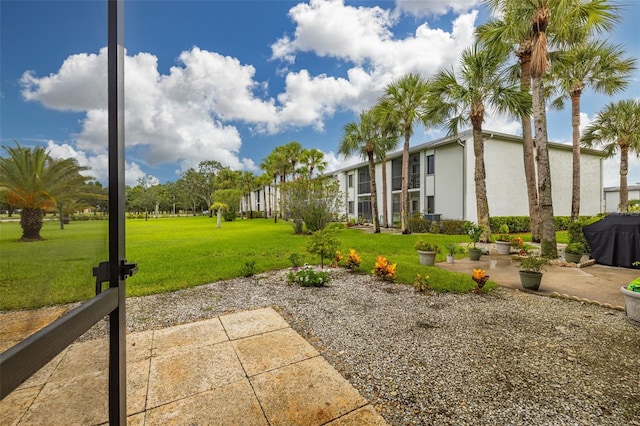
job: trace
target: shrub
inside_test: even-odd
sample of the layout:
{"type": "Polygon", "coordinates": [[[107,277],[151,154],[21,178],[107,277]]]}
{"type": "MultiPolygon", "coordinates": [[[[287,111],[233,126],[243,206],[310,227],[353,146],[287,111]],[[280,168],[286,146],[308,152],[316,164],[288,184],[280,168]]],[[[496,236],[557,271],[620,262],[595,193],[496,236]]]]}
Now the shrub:
{"type": "Polygon", "coordinates": [[[375,266],[373,270],[372,269],[372,274],[386,281],[394,282],[396,278],[396,270],[397,264],[390,264],[386,258],[382,256],[378,256],[376,260],[375,266]]]}
{"type": "Polygon", "coordinates": [[[440,251],[438,245],[434,243],[427,242],[423,240],[419,240],[415,243],[414,248],[419,251],[430,251],[439,252],[440,251]]]}
{"type": "Polygon", "coordinates": [[[360,255],[354,249],[350,249],[350,252],[346,262],[346,266],[349,270],[354,271],[356,271],[360,265],[362,260],[360,255]]]}
{"type": "Polygon", "coordinates": [[[227,210],[226,209],[223,213],[223,218],[226,222],[230,222],[235,220],[237,217],[237,213],[235,210],[231,209],[227,210]]]}
{"type": "Polygon", "coordinates": [[[429,233],[436,234],[440,233],[441,227],[441,226],[440,222],[434,221],[432,221],[429,227],[429,233]]]}
{"type": "Polygon", "coordinates": [[[296,253],[293,253],[289,255],[288,259],[291,263],[293,267],[297,267],[301,265],[303,260],[302,256],[300,254],[296,253]]]}
{"type": "Polygon", "coordinates": [[[544,257],[533,255],[528,255],[521,260],[520,266],[520,270],[528,272],[541,272],[547,264],[548,260],[544,257]]]}
{"type": "Polygon", "coordinates": [[[462,235],[466,234],[465,228],[469,222],[464,220],[442,220],[440,224],[440,233],[448,235],[462,235]]]}
{"type": "Polygon", "coordinates": [[[241,269],[241,275],[245,277],[250,277],[254,275],[255,273],[255,264],[256,262],[252,260],[248,261],[247,260],[241,269]]]}
{"type": "Polygon", "coordinates": [[[454,257],[458,250],[458,245],[455,243],[448,243],[446,247],[448,254],[449,255],[454,257]]]}
{"type": "Polygon", "coordinates": [[[417,274],[412,284],[416,292],[425,292],[429,291],[430,287],[428,282],[429,276],[423,276],[419,274],[417,274]]]}
{"type": "Polygon", "coordinates": [[[408,227],[411,233],[425,233],[429,232],[431,222],[425,219],[420,217],[415,216],[409,220],[408,227]]]}
{"type": "Polygon", "coordinates": [[[303,287],[322,287],[332,279],[326,271],[316,271],[310,266],[305,266],[301,268],[295,268],[287,274],[287,284],[297,284],[303,287]]]}
{"type": "Polygon", "coordinates": [[[577,242],[573,243],[571,243],[566,246],[565,251],[566,253],[575,254],[584,254],[587,250],[586,251],[586,247],[583,243],[577,242]]]}
{"type": "Polygon", "coordinates": [[[484,226],[480,225],[476,225],[475,223],[469,222],[468,222],[466,231],[473,244],[471,245],[475,248],[476,247],[476,243],[479,241],[482,234],[484,230],[484,226]]]}
{"type": "Polygon", "coordinates": [[[325,229],[333,230],[335,229],[336,230],[345,229],[346,226],[345,223],[339,222],[332,222],[328,224],[327,225],[325,229]]]}

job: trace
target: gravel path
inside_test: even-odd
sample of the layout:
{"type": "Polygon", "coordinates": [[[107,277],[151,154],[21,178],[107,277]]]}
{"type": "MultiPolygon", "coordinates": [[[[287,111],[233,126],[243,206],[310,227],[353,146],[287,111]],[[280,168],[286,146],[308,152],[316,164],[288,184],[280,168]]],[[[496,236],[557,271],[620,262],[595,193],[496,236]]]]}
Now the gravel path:
{"type": "MultiPolygon", "coordinates": [[[[127,299],[129,332],[154,329],[211,317],[233,311],[272,306],[361,392],[392,425],[496,425],[640,425],[640,328],[629,323],[621,312],[579,302],[547,298],[500,287],[489,295],[419,294],[410,286],[385,283],[368,276],[332,269],[333,281],[325,288],[303,288],[286,285],[283,271],[219,282],[174,293],[127,299]]],[[[83,336],[88,339],[104,332],[104,324],[100,324],[83,336]]]]}

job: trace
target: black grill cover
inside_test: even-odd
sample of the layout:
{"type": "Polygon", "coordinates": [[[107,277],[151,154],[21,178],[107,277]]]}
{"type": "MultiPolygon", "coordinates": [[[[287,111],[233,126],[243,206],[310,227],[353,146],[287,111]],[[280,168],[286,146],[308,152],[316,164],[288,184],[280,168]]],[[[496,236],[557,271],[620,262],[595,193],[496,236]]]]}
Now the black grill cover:
{"type": "Polygon", "coordinates": [[[597,222],[583,228],[583,232],[591,250],[591,257],[595,259],[597,263],[605,265],[626,267],[630,268],[635,267],[631,264],[636,261],[640,261],[640,214],[610,214],[597,222]]]}

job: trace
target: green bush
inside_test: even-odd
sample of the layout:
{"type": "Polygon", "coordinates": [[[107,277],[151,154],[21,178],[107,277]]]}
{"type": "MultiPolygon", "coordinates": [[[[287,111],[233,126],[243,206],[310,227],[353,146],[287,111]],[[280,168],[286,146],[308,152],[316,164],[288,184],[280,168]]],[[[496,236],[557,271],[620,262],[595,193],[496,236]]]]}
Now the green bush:
{"type": "Polygon", "coordinates": [[[448,235],[465,235],[467,227],[469,222],[464,220],[442,220],[441,222],[440,233],[448,235]]]}
{"type": "Polygon", "coordinates": [[[246,263],[241,267],[241,275],[245,277],[250,277],[254,275],[255,273],[255,266],[256,262],[252,260],[244,262],[246,263]]]}
{"type": "Polygon", "coordinates": [[[490,217],[490,227],[492,233],[499,233],[501,226],[506,225],[511,233],[523,233],[530,232],[530,220],[529,216],[505,216],[501,217],[490,217]]]}
{"type": "Polygon", "coordinates": [[[223,218],[226,222],[230,222],[234,221],[237,217],[237,213],[236,211],[232,209],[228,209],[223,212],[223,218]]]}
{"type": "Polygon", "coordinates": [[[411,233],[428,233],[430,228],[431,223],[432,222],[420,217],[415,216],[410,219],[408,224],[408,228],[411,233]]]}
{"type": "Polygon", "coordinates": [[[294,270],[289,272],[287,276],[287,284],[297,284],[303,287],[321,287],[330,281],[330,277],[327,271],[315,271],[311,266],[306,266],[299,269],[294,267],[294,270]]]}

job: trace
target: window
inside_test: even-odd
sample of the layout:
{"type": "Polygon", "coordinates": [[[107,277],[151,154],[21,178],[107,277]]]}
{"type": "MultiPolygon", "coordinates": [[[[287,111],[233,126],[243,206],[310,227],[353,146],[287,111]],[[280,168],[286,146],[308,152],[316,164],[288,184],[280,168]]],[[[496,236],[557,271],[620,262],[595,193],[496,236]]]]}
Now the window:
{"type": "MultiPolygon", "coordinates": [[[[415,189],[420,188],[420,158],[419,154],[413,154],[409,156],[409,164],[408,189],[415,189]]],[[[402,158],[398,158],[393,160],[392,161],[392,191],[396,191],[401,190],[402,180],[402,158]]]]}
{"type": "Polygon", "coordinates": [[[354,202],[352,201],[348,201],[348,214],[354,214],[354,202]]]}
{"type": "Polygon", "coordinates": [[[371,220],[372,218],[371,198],[369,195],[364,197],[358,197],[358,216],[371,220]]]}
{"type": "Polygon", "coordinates": [[[418,154],[413,154],[415,155],[410,155],[409,160],[409,189],[415,189],[420,188],[420,158],[418,154]]]}
{"type": "Polygon", "coordinates": [[[368,167],[362,167],[358,169],[358,194],[365,194],[371,192],[370,187],[370,176],[368,167]]]}
{"type": "Polygon", "coordinates": [[[426,170],[427,175],[433,175],[435,172],[435,156],[433,155],[428,155],[426,156],[427,168],[427,172],[426,170]]]}
{"type": "Polygon", "coordinates": [[[349,174],[348,177],[348,188],[353,188],[353,174],[349,174]]]}
{"type": "Polygon", "coordinates": [[[433,196],[427,196],[427,213],[434,213],[435,209],[435,197],[433,196]]]}

